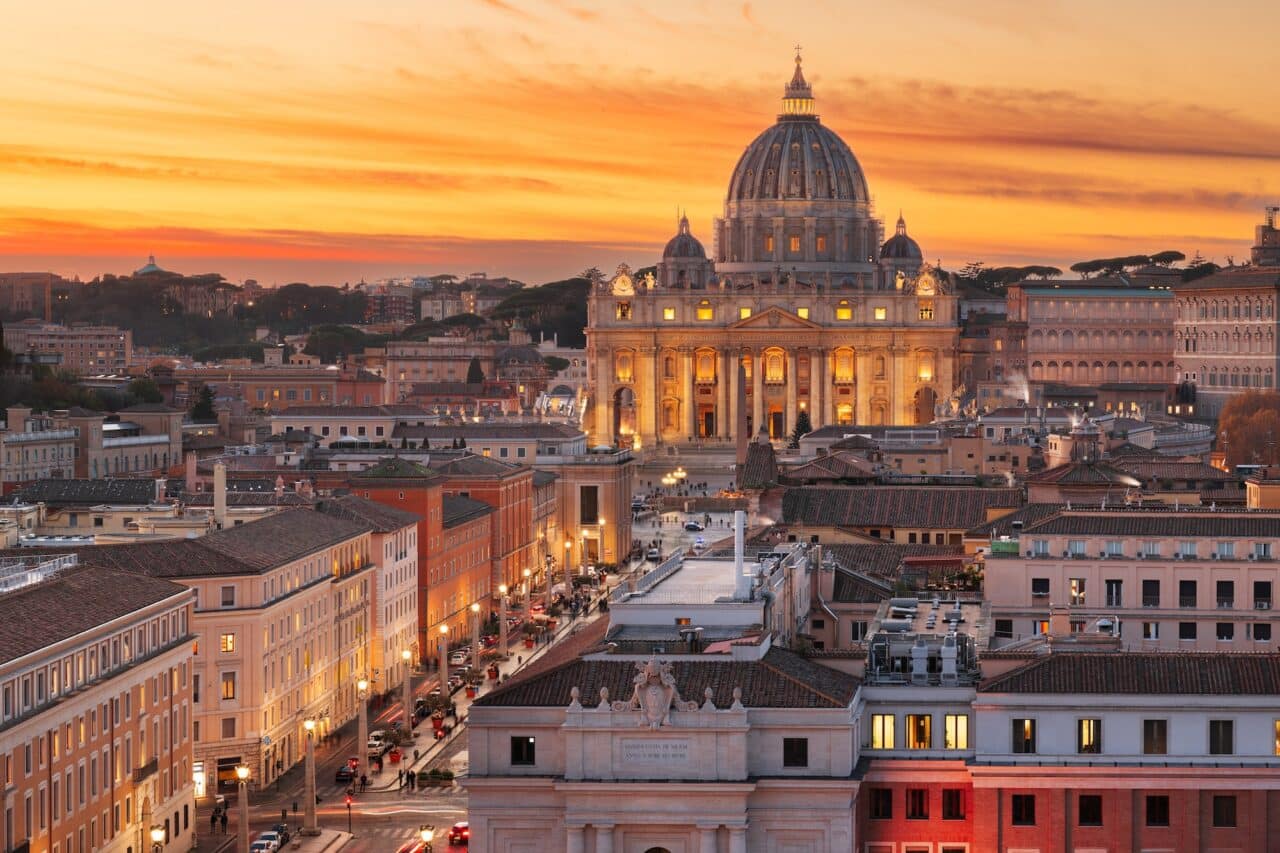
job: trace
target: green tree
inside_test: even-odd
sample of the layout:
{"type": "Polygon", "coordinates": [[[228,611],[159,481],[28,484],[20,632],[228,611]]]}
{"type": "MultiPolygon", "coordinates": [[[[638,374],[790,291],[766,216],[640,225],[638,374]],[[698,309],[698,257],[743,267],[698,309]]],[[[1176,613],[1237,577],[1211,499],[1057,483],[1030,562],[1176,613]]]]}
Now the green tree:
{"type": "Polygon", "coordinates": [[[132,380],[126,387],[126,392],[141,403],[163,403],[163,396],[159,388],[152,379],[143,377],[132,380]]]}
{"type": "Polygon", "coordinates": [[[569,360],[563,358],[558,356],[550,356],[544,356],[543,360],[549,372],[554,374],[559,373],[571,366],[569,360]]]}
{"type": "Polygon", "coordinates": [[[207,385],[202,385],[197,393],[195,402],[191,410],[191,418],[195,421],[215,421],[217,417],[214,407],[214,391],[207,385]]]}
{"type": "Polygon", "coordinates": [[[478,357],[473,357],[469,364],[466,379],[466,384],[482,384],[485,380],[485,376],[478,357]]]}
{"type": "Polygon", "coordinates": [[[807,409],[801,409],[796,419],[789,443],[790,448],[798,448],[800,439],[805,435],[813,431],[812,425],[807,409]]]}

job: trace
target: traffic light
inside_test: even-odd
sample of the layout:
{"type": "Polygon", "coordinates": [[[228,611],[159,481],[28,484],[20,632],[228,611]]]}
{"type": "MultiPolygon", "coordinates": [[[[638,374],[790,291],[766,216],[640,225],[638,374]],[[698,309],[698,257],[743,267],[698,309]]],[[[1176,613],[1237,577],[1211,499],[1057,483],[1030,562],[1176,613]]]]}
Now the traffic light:
{"type": "Polygon", "coordinates": [[[353,804],[353,797],[349,794],[345,796],[345,804],[349,807],[353,804]]]}

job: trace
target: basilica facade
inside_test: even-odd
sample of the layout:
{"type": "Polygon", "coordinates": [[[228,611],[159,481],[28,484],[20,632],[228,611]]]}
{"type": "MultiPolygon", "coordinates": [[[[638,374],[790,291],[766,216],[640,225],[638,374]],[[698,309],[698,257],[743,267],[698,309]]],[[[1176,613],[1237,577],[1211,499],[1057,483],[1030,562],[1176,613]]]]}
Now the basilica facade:
{"type": "Polygon", "coordinates": [[[586,424],[596,443],[648,445],[735,440],[741,431],[783,439],[805,412],[814,428],[831,424],[912,424],[933,421],[937,406],[955,390],[959,302],[944,277],[928,265],[900,215],[893,236],[884,241],[883,221],[875,217],[865,176],[849,145],[821,123],[798,57],[776,122],[748,145],[730,177],[723,216],[715,220],[713,249],[710,257],[684,217],[653,272],[642,276],[621,265],[612,277],[596,279],[589,294],[587,338],[592,408],[586,424]]]}

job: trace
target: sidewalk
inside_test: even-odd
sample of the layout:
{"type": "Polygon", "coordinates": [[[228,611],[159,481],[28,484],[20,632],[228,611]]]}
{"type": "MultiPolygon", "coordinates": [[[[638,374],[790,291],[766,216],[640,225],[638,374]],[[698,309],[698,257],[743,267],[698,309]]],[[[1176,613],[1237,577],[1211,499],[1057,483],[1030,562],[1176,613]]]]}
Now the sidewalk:
{"type": "MultiPolygon", "coordinates": [[[[551,642],[541,644],[532,649],[523,648],[522,642],[510,651],[508,659],[497,664],[499,669],[499,681],[487,679],[479,686],[476,699],[481,698],[500,684],[502,679],[514,674],[537,660],[577,628],[587,625],[599,618],[607,618],[598,608],[600,597],[592,601],[592,611],[588,616],[564,621],[558,625],[551,642]]],[[[402,768],[407,772],[417,772],[428,767],[435,758],[465,730],[467,711],[474,700],[466,698],[464,690],[459,690],[453,697],[457,712],[456,720],[450,733],[442,739],[435,740],[431,729],[426,721],[416,730],[419,734],[415,745],[419,752],[419,758],[402,762],[402,768]],[[423,738],[428,738],[428,747],[424,750],[420,745],[423,738]]],[[[372,780],[366,791],[393,792],[401,790],[396,775],[386,774],[390,776],[383,785],[381,779],[372,780]]],[[[412,755],[413,745],[405,754],[412,755]]]]}
{"type": "MultiPolygon", "coordinates": [[[[295,834],[281,852],[296,851],[300,853],[333,853],[343,847],[353,836],[343,831],[322,828],[317,836],[300,836],[295,834]]],[[[225,836],[220,830],[211,835],[207,832],[197,835],[197,843],[192,849],[193,853],[226,853],[234,850],[238,840],[238,824],[233,818],[229,823],[225,836]]],[[[251,842],[256,833],[251,830],[250,836],[251,842]]]]}

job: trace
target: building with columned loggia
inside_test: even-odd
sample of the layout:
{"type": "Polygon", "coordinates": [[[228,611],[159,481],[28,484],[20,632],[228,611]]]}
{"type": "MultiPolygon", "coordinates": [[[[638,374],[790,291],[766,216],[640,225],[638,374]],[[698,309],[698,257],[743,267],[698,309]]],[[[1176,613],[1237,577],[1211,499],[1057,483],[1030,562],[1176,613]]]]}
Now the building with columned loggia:
{"type": "Polygon", "coordinates": [[[623,264],[611,278],[594,281],[588,301],[588,355],[592,406],[585,423],[596,443],[643,445],[728,441],[765,430],[775,440],[789,433],[803,410],[815,427],[831,424],[908,424],[932,422],[936,406],[955,391],[959,303],[946,277],[928,265],[900,215],[895,234],[885,241],[863,170],[848,145],[821,122],[797,55],[794,75],[785,88],[779,119],[749,144],[731,174],[722,217],[714,222],[714,245],[710,257],[683,216],[654,273],[638,275],[623,264]],[[739,364],[746,380],[743,394],[736,391],[739,364]]]}

